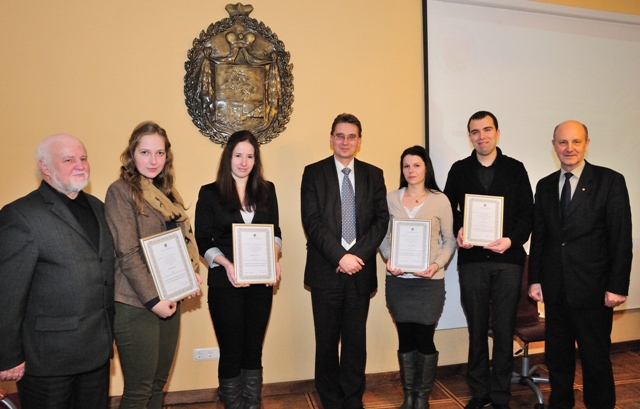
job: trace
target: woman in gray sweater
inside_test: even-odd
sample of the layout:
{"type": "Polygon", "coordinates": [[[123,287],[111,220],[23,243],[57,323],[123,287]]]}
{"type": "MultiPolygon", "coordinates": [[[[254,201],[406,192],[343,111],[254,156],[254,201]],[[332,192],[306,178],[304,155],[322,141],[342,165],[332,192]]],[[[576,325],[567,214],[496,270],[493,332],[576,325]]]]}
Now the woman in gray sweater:
{"type": "Polygon", "coordinates": [[[431,161],[425,149],[418,145],[405,150],[401,156],[401,167],[400,188],[387,194],[387,200],[390,214],[389,229],[380,247],[381,254],[387,259],[386,294],[387,305],[396,324],[399,340],[398,354],[404,393],[404,401],[401,409],[421,409],[429,407],[428,400],[435,378],[438,356],[433,339],[436,325],[443,310],[445,295],[444,268],[451,258],[456,247],[456,243],[452,227],[452,213],[450,202],[437,186],[431,161]],[[394,218],[430,220],[431,228],[429,265],[424,271],[408,272],[392,268],[390,261],[391,249],[391,229],[394,218]]]}

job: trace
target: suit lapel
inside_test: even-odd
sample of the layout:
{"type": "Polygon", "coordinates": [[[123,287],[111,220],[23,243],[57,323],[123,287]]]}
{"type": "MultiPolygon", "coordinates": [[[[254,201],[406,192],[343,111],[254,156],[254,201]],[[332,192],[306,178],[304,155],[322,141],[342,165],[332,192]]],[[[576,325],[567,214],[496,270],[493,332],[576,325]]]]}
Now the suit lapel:
{"type": "Polygon", "coordinates": [[[548,198],[548,202],[551,203],[553,209],[552,213],[554,216],[554,223],[561,227],[562,223],[562,218],[560,205],[559,192],[559,182],[560,172],[559,170],[553,174],[552,174],[547,185],[545,189],[545,194],[548,198]]]}
{"type": "Polygon", "coordinates": [[[366,172],[365,168],[360,161],[354,158],[355,184],[355,194],[356,216],[356,225],[361,218],[362,217],[358,217],[361,209],[363,208],[363,201],[365,197],[365,187],[367,186],[366,179],[366,172]]]}
{"type": "Polygon", "coordinates": [[[324,174],[320,175],[326,180],[326,198],[333,204],[332,206],[333,220],[335,220],[335,227],[341,235],[342,219],[341,194],[340,189],[334,156],[332,155],[323,162],[322,170],[324,174]]]}
{"type": "MultiPolygon", "coordinates": [[[[91,207],[99,226],[99,248],[98,250],[99,254],[103,254],[104,245],[109,242],[111,238],[110,236],[111,234],[107,224],[104,216],[104,212],[103,208],[96,203],[96,201],[89,197],[86,197],[91,207]]],[[[84,229],[81,230],[84,232],[84,229]]]]}
{"type": "Polygon", "coordinates": [[[590,193],[591,189],[593,185],[593,169],[589,163],[585,162],[585,166],[580,177],[571,201],[566,217],[570,217],[573,212],[580,206],[590,193]]]}
{"type": "MultiPolygon", "coordinates": [[[[49,187],[43,185],[47,182],[42,181],[38,190],[47,203],[51,204],[51,211],[62,220],[66,223],[91,244],[91,245],[95,250],[95,247],[90,239],[84,229],[68,208],[57,195],[58,193],[53,192],[49,187]]],[[[92,204],[92,208],[100,226],[100,236],[102,239],[103,228],[92,204]]]]}

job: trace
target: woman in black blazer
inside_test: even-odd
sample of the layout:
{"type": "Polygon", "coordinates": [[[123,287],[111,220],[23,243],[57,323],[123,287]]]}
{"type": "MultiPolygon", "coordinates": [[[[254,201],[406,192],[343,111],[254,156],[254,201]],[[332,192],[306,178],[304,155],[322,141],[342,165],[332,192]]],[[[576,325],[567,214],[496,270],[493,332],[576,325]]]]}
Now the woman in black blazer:
{"type": "Polygon", "coordinates": [[[226,408],[260,408],[260,395],[262,384],[262,346],[272,305],[273,290],[270,285],[259,284],[249,285],[236,283],[233,260],[232,223],[273,224],[276,238],[275,251],[277,280],[280,276],[280,267],[277,261],[280,253],[281,243],[277,199],[274,185],[263,178],[259,145],[252,133],[248,131],[240,131],[231,135],[221,155],[216,181],[201,188],[196,208],[195,235],[199,251],[209,266],[208,283],[209,287],[208,296],[209,309],[220,349],[220,357],[218,371],[220,396],[226,408]]]}

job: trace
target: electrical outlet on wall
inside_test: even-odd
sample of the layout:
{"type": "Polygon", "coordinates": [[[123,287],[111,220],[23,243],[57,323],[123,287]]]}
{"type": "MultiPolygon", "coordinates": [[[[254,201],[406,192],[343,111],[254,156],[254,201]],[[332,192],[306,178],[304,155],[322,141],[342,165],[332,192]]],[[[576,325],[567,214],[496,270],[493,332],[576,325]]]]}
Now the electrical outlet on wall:
{"type": "Polygon", "coordinates": [[[193,350],[193,357],[194,361],[212,360],[219,359],[220,353],[218,348],[197,348],[193,350]]]}

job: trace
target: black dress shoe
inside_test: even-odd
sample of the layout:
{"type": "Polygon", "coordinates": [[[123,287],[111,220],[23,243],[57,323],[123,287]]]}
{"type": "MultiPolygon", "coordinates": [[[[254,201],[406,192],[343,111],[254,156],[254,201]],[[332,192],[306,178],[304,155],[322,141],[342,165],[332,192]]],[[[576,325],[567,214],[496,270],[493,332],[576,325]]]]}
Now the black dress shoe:
{"type": "Polygon", "coordinates": [[[487,407],[488,407],[491,402],[490,398],[487,397],[483,398],[477,397],[473,397],[467,404],[464,409],[481,409],[487,407]]]}

